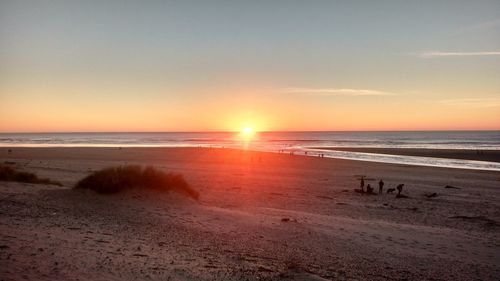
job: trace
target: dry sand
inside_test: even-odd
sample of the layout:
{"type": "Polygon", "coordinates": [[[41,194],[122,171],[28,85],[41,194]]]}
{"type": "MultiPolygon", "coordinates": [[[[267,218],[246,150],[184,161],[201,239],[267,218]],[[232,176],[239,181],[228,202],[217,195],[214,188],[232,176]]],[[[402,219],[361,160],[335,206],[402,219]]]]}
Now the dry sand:
{"type": "Polygon", "coordinates": [[[1,147],[0,162],[63,182],[63,187],[5,182],[0,182],[0,280],[276,280],[500,280],[500,172],[494,172],[410,166],[222,149],[186,148],[14,148],[11,154],[1,147]],[[176,193],[130,192],[114,195],[99,195],[90,191],[70,190],[77,181],[93,170],[123,164],[154,165],[166,171],[181,172],[192,186],[202,194],[199,203],[176,193]],[[405,182],[403,193],[410,198],[398,199],[393,195],[364,195],[352,191],[360,185],[355,175],[365,175],[376,180],[366,182],[375,185],[378,178],[384,178],[386,189],[405,182]],[[438,197],[428,198],[423,195],[436,192],[438,197]],[[447,184],[460,189],[444,189],[447,184]]]}

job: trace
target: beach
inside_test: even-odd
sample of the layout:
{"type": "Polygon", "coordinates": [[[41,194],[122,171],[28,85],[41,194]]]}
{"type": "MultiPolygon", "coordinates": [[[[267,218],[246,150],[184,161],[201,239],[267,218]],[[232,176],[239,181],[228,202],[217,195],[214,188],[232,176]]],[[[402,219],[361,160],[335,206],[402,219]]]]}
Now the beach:
{"type": "Polygon", "coordinates": [[[103,148],[91,147],[43,148],[1,147],[0,163],[61,182],[61,186],[0,181],[0,280],[328,280],[500,280],[500,275],[500,172],[402,165],[218,148],[103,148]],[[92,172],[103,168],[130,164],[137,165],[151,165],[167,172],[181,173],[190,185],[201,194],[198,201],[178,193],[132,190],[114,195],[101,195],[88,190],[72,190],[76,182],[92,172]],[[383,193],[374,195],[358,193],[360,175],[377,191],[380,178],[385,182],[383,193]],[[399,198],[384,191],[401,183],[405,185],[402,192],[408,198],[399,198]]]}

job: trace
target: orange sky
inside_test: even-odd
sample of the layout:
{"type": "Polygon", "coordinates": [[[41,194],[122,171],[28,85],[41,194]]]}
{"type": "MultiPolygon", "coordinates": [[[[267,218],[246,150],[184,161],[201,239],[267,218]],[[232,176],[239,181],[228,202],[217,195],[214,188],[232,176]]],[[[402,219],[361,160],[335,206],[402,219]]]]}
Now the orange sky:
{"type": "Polygon", "coordinates": [[[368,96],[350,97],[312,96],[299,94],[277,93],[267,89],[267,92],[240,94],[223,93],[219,96],[207,96],[198,100],[188,99],[180,101],[172,98],[158,99],[111,99],[102,97],[97,101],[86,99],[84,94],[76,94],[72,99],[52,97],[48,94],[15,96],[2,102],[0,114],[0,130],[4,132],[103,131],[238,131],[245,127],[251,127],[258,131],[275,130],[459,130],[475,129],[484,130],[499,129],[500,112],[497,106],[488,104],[489,101],[462,100],[438,101],[432,100],[412,101],[411,106],[405,101],[408,97],[394,97],[368,96]]]}

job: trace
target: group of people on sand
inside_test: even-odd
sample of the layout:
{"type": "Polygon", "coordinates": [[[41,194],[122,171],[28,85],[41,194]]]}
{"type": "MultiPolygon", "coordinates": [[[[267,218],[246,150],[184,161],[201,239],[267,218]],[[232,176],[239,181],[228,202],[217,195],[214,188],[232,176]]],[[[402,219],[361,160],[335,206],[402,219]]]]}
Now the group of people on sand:
{"type": "MultiPolygon", "coordinates": [[[[374,187],[373,187],[369,184],[367,184],[366,188],[366,192],[364,188],[365,186],[365,177],[363,176],[361,176],[360,183],[360,187],[361,193],[365,193],[374,194],[374,187]]],[[[381,178],[378,183],[379,187],[378,194],[382,194],[383,192],[383,188],[385,184],[383,180],[381,178]]],[[[404,184],[399,184],[396,188],[398,192],[398,195],[400,195],[402,191],[404,184]]],[[[389,188],[388,190],[387,188],[387,193],[391,193],[395,191],[395,189],[393,188],[389,188]]]]}

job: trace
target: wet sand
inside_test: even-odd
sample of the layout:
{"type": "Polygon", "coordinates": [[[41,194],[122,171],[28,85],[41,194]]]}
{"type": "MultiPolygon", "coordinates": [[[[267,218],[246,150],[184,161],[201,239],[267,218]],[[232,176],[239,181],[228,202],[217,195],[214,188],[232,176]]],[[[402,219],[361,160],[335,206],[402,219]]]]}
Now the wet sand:
{"type": "Polygon", "coordinates": [[[500,162],[500,150],[475,150],[453,149],[432,149],[410,148],[368,148],[346,147],[321,147],[321,149],[340,151],[345,151],[366,153],[395,155],[416,156],[427,157],[442,158],[455,159],[474,160],[481,161],[500,162]]]}
{"type": "Polygon", "coordinates": [[[0,182],[0,279],[7,280],[347,280],[500,280],[500,275],[500,172],[410,166],[225,149],[183,148],[16,148],[9,154],[6,148],[0,148],[0,162],[62,182],[64,187],[6,182],[0,182]],[[132,191],[114,195],[102,195],[70,188],[80,179],[90,172],[106,167],[126,164],[153,165],[163,170],[182,173],[188,182],[201,194],[198,202],[179,194],[132,191]],[[356,178],[364,174],[372,186],[383,177],[386,189],[405,183],[403,193],[410,198],[397,199],[394,194],[365,195],[352,191],[360,185],[356,178]],[[458,188],[444,188],[447,184],[458,188]],[[434,192],[438,196],[428,198],[434,192]]]}

